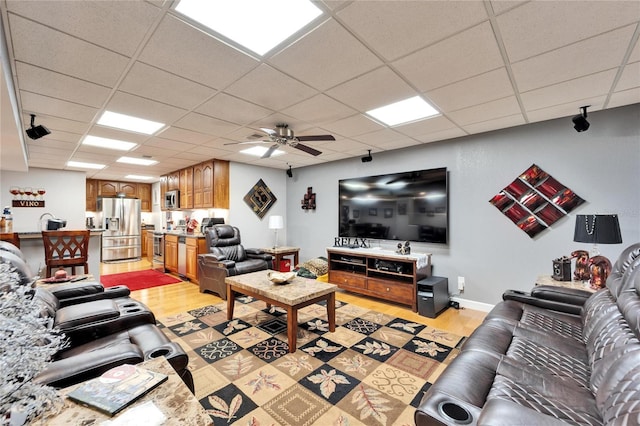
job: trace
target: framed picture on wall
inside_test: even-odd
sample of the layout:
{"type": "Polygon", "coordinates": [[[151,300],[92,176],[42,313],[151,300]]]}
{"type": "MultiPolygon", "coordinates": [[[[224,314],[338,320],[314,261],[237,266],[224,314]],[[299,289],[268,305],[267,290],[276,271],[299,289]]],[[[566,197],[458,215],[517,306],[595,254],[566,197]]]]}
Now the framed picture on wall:
{"type": "Polygon", "coordinates": [[[370,208],[369,211],[369,216],[377,216],[377,208],[370,208]]]}
{"type": "Polygon", "coordinates": [[[384,211],[384,218],[392,218],[393,216],[393,209],[389,208],[385,208],[384,211]]]}

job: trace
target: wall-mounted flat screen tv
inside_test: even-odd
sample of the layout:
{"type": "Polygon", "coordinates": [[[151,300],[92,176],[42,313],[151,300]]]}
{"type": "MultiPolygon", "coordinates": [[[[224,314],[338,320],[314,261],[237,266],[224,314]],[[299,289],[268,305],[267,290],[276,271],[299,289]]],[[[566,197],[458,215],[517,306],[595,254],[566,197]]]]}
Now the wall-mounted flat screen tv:
{"type": "Polygon", "coordinates": [[[339,236],[373,239],[394,240],[447,244],[448,240],[448,177],[446,168],[431,169],[339,180],[339,236]]]}

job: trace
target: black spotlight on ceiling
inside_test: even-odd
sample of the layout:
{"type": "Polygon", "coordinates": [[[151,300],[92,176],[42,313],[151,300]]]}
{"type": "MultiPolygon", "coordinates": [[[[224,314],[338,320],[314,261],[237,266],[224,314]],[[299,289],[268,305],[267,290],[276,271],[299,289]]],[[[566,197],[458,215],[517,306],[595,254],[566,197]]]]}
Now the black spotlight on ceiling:
{"type": "Polygon", "coordinates": [[[364,157],[361,158],[361,160],[363,163],[367,162],[371,162],[373,158],[372,158],[371,154],[371,150],[368,150],[368,155],[364,157]]]}
{"type": "Polygon", "coordinates": [[[292,179],[293,175],[291,167],[293,166],[289,165],[289,169],[287,170],[286,171],[287,176],[292,179]]]}
{"type": "Polygon", "coordinates": [[[590,105],[580,107],[582,113],[573,117],[572,121],[574,124],[574,129],[578,132],[582,132],[588,130],[591,124],[586,120],[587,116],[587,109],[590,105]]]}
{"type": "Polygon", "coordinates": [[[34,122],[35,120],[35,114],[31,114],[31,127],[26,130],[28,137],[35,140],[45,136],[51,133],[45,126],[41,125],[35,126],[34,122]]]}

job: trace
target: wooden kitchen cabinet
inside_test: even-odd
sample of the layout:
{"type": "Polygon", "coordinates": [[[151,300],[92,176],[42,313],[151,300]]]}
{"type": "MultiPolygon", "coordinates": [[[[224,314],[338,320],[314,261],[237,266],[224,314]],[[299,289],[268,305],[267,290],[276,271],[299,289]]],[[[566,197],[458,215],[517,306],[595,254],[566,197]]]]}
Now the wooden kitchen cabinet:
{"type": "Polygon", "coordinates": [[[166,191],[180,190],[180,171],[176,171],[167,175],[167,182],[166,191]]]}
{"type": "Polygon", "coordinates": [[[168,270],[170,272],[178,273],[178,235],[166,234],[165,237],[165,243],[164,264],[165,270],[168,270]]]}
{"type": "Polygon", "coordinates": [[[123,193],[125,197],[134,198],[138,198],[138,184],[130,182],[106,181],[99,180],[98,183],[98,196],[103,197],[116,197],[123,193]]]}
{"type": "Polygon", "coordinates": [[[207,161],[193,166],[193,194],[194,208],[205,208],[209,207],[209,204],[205,203],[204,190],[206,186],[210,194],[210,203],[212,208],[213,182],[213,161],[207,161]]]}
{"type": "Polygon", "coordinates": [[[148,235],[147,237],[147,232],[144,228],[142,229],[141,230],[141,258],[143,258],[147,257],[148,253],[148,248],[147,241],[148,235]]]}
{"type": "Polygon", "coordinates": [[[147,247],[147,260],[151,263],[153,263],[154,251],[154,230],[147,230],[146,233],[146,241],[145,243],[147,247]]]}
{"type": "Polygon", "coordinates": [[[151,184],[138,183],[138,198],[140,199],[141,209],[142,212],[152,212],[152,195],[151,184]]]}
{"type": "Polygon", "coordinates": [[[180,209],[187,209],[194,208],[193,189],[193,167],[188,167],[179,171],[181,177],[179,178],[180,184],[180,209]]]}
{"type": "Polygon", "coordinates": [[[213,208],[228,209],[229,207],[229,161],[219,160],[214,160],[213,179],[213,208]]]}
{"type": "Polygon", "coordinates": [[[206,239],[204,238],[186,237],[186,257],[187,261],[186,266],[186,271],[185,276],[191,281],[195,283],[199,283],[198,276],[198,255],[202,254],[207,252],[206,239]]]}
{"type": "Polygon", "coordinates": [[[86,179],[86,211],[89,211],[93,212],[97,211],[98,186],[98,181],[94,179],[86,179]]]}

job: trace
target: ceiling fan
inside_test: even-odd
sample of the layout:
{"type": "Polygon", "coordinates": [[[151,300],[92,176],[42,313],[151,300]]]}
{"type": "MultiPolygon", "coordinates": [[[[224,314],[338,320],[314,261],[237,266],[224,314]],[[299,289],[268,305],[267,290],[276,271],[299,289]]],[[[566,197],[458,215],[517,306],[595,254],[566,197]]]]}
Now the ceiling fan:
{"type": "Polygon", "coordinates": [[[287,145],[305,152],[312,155],[317,156],[321,154],[321,152],[306,145],[299,143],[302,141],[333,141],[336,139],[331,135],[317,135],[295,136],[293,131],[284,122],[276,125],[275,129],[261,128],[261,130],[267,134],[268,140],[255,141],[237,142],[225,144],[226,145],[272,142],[273,143],[261,158],[269,158],[276,149],[281,145],[287,145]]]}

